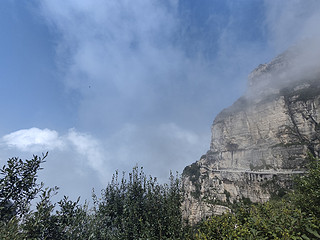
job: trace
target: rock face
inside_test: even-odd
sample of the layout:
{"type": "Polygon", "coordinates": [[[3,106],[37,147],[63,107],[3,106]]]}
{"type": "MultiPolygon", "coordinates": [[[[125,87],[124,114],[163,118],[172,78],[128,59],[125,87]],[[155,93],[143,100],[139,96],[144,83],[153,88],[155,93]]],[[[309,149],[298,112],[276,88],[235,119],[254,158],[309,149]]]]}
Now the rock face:
{"type": "Polygon", "coordinates": [[[305,158],[308,151],[319,156],[320,150],[320,58],[315,59],[314,52],[309,53],[299,45],[279,56],[269,63],[258,66],[249,76],[248,89],[245,95],[239,99],[230,107],[222,111],[215,119],[212,126],[212,136],[210,149],[200,160],[185,168],[183,174],[183,181],[186,195],[183,205],[184,218],[190,223],[195,223],[207,216],[228,211],[228,204],[241,200],[256,202],[265,202],[273,195],[281,195],[284,190],[291,187],[291,177],[295,174],[300,174],[304,173],[305,158]]]}

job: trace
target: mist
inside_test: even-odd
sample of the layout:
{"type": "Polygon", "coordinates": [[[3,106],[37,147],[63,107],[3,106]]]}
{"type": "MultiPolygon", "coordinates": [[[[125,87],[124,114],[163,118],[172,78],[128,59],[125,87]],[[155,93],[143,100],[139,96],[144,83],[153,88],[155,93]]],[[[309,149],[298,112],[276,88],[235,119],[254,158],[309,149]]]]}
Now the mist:
{"type": "Polygon", "coordinates": [[[272,94],[279,94],[280,91],[285,88],[291,88],[299,84],[305,84],[311,81],[319,81],[320,75],[320,49],[319,42],[320,38],[314,37],[313,38],[301,40],[296,44],[290,47],[285,51],[276,57],[269,63],[265,64],[261,64],[249,74],[248,84],[248,88],[245,95],[248,99],[254,100],[261,99],[265,96],[272,94]]]}
{"type": "MultiPolygon", "coordinates": [[[[260,64],[269,62],[276,56],[305,39],[315,39],[320,36],[320,30],[317,26],[320,21],[320,2],[315,0],[278,1],[274,0],[256,1],[180,1],[176,0],[154,1],[136,0],[98,1],[70,0],[58,1],[40,0],[29,9],[48,30],[54,51],[54,60],[59,83],[63,86],[63,95],[71,117],[66,114],[63,128],[36,126],[25,128],[17,126],[15,131],[6,133],[2,138],[3,157],[10,154],[24,156],[50,151],[42,177],[50,185],[60,185],[62,194],[76,196],[81,192],[87,199],[92,189],[80,190],[90,185],[99,189],[109,182],[115,170],[128,171],[137,164],[144,167],[146,172],[164,181],[168,178],[170,170],[182,172],[184,167],[199,159],[210,147],[210,128],[215,116],[224,108],[229,106],[247,91],[249,73],[260,64]]],[[[292,79],[319,67],[311,65],[319,58],[319,44],[307,44],[309,50],[301,49],[302,55],[293,62],[292,69],[283,79],[292,79]]],[[[283,80],[272,83],[277,84],[283,80]]]]}

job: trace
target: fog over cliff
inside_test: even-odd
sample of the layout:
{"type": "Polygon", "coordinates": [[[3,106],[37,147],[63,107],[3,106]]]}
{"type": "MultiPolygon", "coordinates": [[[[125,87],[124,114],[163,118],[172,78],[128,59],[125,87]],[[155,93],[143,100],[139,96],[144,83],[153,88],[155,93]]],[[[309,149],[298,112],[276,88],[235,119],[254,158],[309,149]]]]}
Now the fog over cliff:
{"type": "Polygon", "coordinates": [[[299,81],[316,79],[320,77],[320,38],[315,37],[308,39],[304,39],[293,45],[279,55],[268,64],[261,64],[249,74],[248,87],[246,96],[253,99],[262,95],[272,94],[283,88],[292,86],[299,81]]]}

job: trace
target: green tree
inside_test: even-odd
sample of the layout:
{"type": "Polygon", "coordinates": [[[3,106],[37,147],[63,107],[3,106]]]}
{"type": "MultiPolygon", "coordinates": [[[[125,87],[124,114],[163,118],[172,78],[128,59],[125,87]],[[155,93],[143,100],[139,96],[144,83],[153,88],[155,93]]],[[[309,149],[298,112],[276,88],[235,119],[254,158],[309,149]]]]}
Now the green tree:
{"type": "Polygon", "coordinates": [[[170,176],[170,185],[164,184],[162,185],[158,183],[156,178],[148,177],[144,174],[142,168],[135,167],[126,180],[125,174],[120,181],[118,173],[114,175],[111,182],[102,193],[101,200],[94,195],[95,206],[94,210],[96,231],[95,229],[95,239],[181,239],[182,235],[181,208],[180,210],[182,199],[180,181],[178,177],[170,176]]]}
{"type": "Polygon", "coordinates": [[[28,239],[39,239],[43,240],[50,239],[61,239],[61,236],[57,216],[51,215],[56,205],[51,203],[51,196],[57,189],[50,188],[43,190],[40,196],[40,201],[36,205],[36,210],[29,212],[25,218],[23,223],[22,228],[25,234],[28,239]]]}
{"type": "Polygon", "coordinates": [[[2,175],[0,179],[0,215],[1,221],[10,221],[11,218],[16,215],[20,217],[29,211],[30,203],[35,197],[43,187],[43,183],[37,183],[37,172],[41,169],[40,165],[45,162],[46,154],[41,157],[35,156],[30,160],[26,160],[24,161],[18,158],[11,158],[7,161],[7,165],[4,165],[0,170],[0,175],[2,175]]]}
{"type": "Polygon", "coordinates": [[[56,239],[68,240],[75,239],[148,239],[184,239],[181,212],[182,195],[180,177],[170,174],[170,184],[159,184],[156,178],[146,176],[141,168],[135,167],[128,177],[123,174],[121,180],[116,172],[111,181],[103,191],[100,199],[93,193],[94,206],[90,211],[86,202],[83,206],[79,202],[80,198],[73,202],[66,196],[56,203],[52,203],[52,196],[57,193],[58,188],[44,188],[44,183],[37,183],[37,173],[41,168],[40,166],[48,154],[44,154],[42,158],[35,156],[30,160],[23,160],[16,158],[11,158],[1,170],[0,189],[0,239],[39,239],[43,240],[56,239]],[[36,203],[34,209],[30,211],[30,202],[38,196],[40,200],[36,203]]]}
{"type": "Polygon", "coordinates": [[[90,239],[91,232],[90,217],[87,212],[87,205],[81,206],[79,203],[80,197],[74,202],[70,200],[66,196],[56,204],[51,203],[51,198],[57,189],[50,188],[43,191],[41,195],[41,199],[36,206],[36,210],[28,214],[24,222],[22,227],[27,239],[58,239],[63,240],[80,239],[90,239]],[[55,212],[54,209],[58,209],[55,212]]]}
{"type": "Polygon", "coordinates": [[[78,200],[74,202],[65,197],[57,203],[53,204],[51,200],[52,195],[56,194],[58,187],[44,189],[44,183],[37,183],[37,172],[42,169],[40,165],[45,162],[46,154],[42,157],[35,156],[30,160],[22,160],[18,158],[10,158],[5,165],[1,168],[0,189],[0,239],[90,239],[90,217],[88,213],[87,204],[81,206],[78,200]],[[31,211],[30,208],[31,201],[38,196],[40,197],[40,201],[36,203],[35,210],[31,211]]]}
{"type": "Polygon", "coordinates": [[[295,186],[295,191],[293,195],[293,198],[296,204],[304,211],[315,216],[320,219],[320,162],[319,158],[315,158],[313,155],[309,154],[308,158],[309,162],[307,169],[307,174],[296,178],[295,181],[296,185],[295,186]]]}
{"type": "Polygon", "coordinates": [[[0,170],[0,239],[25,239],[25,235],[21,228],[22,221],[26,215],[30,210],[30,206],[31,202],[42,189],[43,187],[43,183],[37,183],[37,172],[41,169],[41,165],[45,160],[47,153],[41,157],[35,156],[30,160],[26,160],[24,161],[15,157],[8,160],[6,165],[3,166],[0,170]]]}

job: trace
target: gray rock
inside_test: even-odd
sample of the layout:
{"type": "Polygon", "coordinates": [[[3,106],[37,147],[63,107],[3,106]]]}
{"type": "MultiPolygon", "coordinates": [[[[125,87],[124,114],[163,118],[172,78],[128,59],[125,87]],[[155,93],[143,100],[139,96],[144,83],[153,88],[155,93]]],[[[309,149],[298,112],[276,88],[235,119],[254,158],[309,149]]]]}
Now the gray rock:
{"type": "MultiPolygon", "coordinates": [[[[185,168],[183,174],[183,180],[185,191],[185,200],[183,204],[183,216],[190,223],[194,223],[213,214],[221,213],[229,210],[226,206],[231,203],[242,200],[254,202],[265,202],[273,195],[281,195],[284,190],[291,188],[293,174],[303,174],[305,168],[307,151],[319,157],[320,149],[320,61],[311,61],[305,52],[302,47],[298,46],[285,52],[269,63],[258,66],[249,76],[248,89],[245,95],[239,99],[231,106],[223,110],[215,119],[212,126],[212,135],[210,149],[200,160],[185,168]],[[307,65],[299,66],[302,60],[308,62],[312,62],[311,66],[307,65]]],[[[311,58],[320,60],[319,50],[318,55],[312,54],[311,58]]]]}

